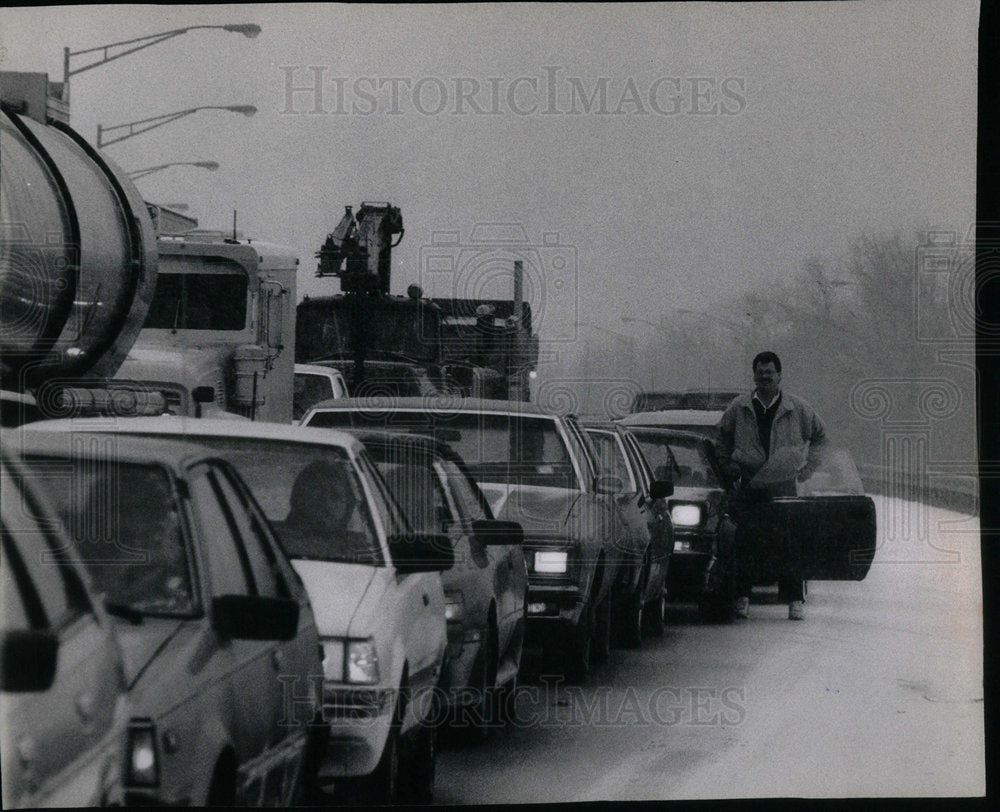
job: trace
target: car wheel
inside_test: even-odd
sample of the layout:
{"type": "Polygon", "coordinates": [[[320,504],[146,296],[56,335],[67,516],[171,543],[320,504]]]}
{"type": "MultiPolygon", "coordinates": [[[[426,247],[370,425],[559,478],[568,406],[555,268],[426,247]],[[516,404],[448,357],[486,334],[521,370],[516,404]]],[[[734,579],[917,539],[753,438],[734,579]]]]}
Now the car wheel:
{"type": "Polygon", "coordinates": [[[643,631],[650,636],[655,637],[660,637],[664,634],[666,622],[666,598],[662,593],[647,605],[642,617],[643,631]]]}
{"type": "Polygon", "coordinates": [[[303,752],[299,783],[293,798],[293,805],[298,806],[320,805],[324,799],[324,795],[318,773],[329,738],[329,728],[322,720],[322,715],[319,711],[310,726],[306,746],[303,752]]]}
{"type": "Polygon", "coordinates": [[[362,790],[363,802],[377,805],[396,804],[400,798],[400,761],[400,733],[398,725],[393,725],[387,738],[382,755],[374,771],[362,781],[362,790]]]}
{"type": "Polygon", "coordinates": [[[564,644],[565,648],[563,663],[564,674],[570,681],[579,682],[585,679],[590,670],[591,640],[593,629],[593,607],[589,602],[585,606],[577,623],[568,629],[564,644]]]}
{"type": "Polygon", "coordinates": [[[208,794],[206,806],[211,807],[231,807],[236,805],[236,783],[234,767],[225,756],[216,766],[213,772],[212,782],[208,794]]]}
{"type": "Polygon", "coordinates": [[[595,608],[591,649],[591,663],[596,664],[602,664],[608,661],[610,657],[611,607],[611,598],[609,593],[600,604],[595,608]]]}
{"type": "Polygon", "coordinates": [[[474,691],[473,703],[468,709],[459,709],[459,723],[466,740],[472,743],[481,743],[487,738],[490,726],[493,721],[492,714],[497,667],[496,644],[497,635],[491,619],[483,636],[478,657],[473,670],[474,684],[469,687],[474,691]]]}
{"type": "Polygon", "coordinates": [[[516,704],[518,689],[518,678],[516,674],[506,683],[496,688],[493,694],[493,718],[500,724],[514,724],[517,720],[516,704]]]}
{"type": "MultiPolygon", "coordinates": [[[[399,778],[400,790],[399,799],[402,803],[421,804],[430,804],[433,800],[435,781],[436,759],[436,726],[425,720],[418,725],[403,749],[404,754],[400,759],[399,770],[400,774],[399,778]]],[[[436,706],[428,717],[431,721],[437,716],[436,706]]],[[[438,699],[436,694],[432,702],[437,703],[438,699]]]]}
{"type": "Polygon", "coordinates": [[[641,648],[643,621],[643,593],[648,577],[648,571],[644,568],[640,576],[637,588],[625,598],[619,606],[616,615],[616,643],[624,647],[635,649],[641,648]]]}

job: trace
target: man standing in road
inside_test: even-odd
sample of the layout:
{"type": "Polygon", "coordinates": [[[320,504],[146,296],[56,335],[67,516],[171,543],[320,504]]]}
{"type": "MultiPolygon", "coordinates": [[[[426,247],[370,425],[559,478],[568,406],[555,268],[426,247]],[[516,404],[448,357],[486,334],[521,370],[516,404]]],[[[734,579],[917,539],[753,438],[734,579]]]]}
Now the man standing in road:
{"type": "MultiPolygon", "coordinates": [[[[747,618],[755,558],[761,551],[762,505],[773,496],[796,496],[795,482],[806,480],[819,463],[817,450],[826,440],[824,423],[806,402],[781,390],[781,361],[774,352],[758,353],[752,364],[755,388],[751,393],[739,396],[728,406],[720,421],[720,458],[732,477],[739,480],[731,508],[737,527],[733,565],[734,573],[735,614],[739,618],[747,618]]],[[[789,604],[789,620],[804,620],[803,591],[800,562],[794,552],[786,550],[779,565],[779,599],[789,604]]]]}

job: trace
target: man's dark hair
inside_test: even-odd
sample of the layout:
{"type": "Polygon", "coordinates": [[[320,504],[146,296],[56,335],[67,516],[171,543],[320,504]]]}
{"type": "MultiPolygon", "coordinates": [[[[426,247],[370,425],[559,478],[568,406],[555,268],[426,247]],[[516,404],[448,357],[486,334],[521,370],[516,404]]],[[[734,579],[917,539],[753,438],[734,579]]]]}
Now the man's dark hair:
{"type": "Polygon", "coordinates": [[[764,364],[773,363],[776,371],[780,374],[781,372],[781,362],[778,356],[773,351],[765,351],[756,355],[752,364],[752,370],[755,371],[758,364],[764,364]]]}

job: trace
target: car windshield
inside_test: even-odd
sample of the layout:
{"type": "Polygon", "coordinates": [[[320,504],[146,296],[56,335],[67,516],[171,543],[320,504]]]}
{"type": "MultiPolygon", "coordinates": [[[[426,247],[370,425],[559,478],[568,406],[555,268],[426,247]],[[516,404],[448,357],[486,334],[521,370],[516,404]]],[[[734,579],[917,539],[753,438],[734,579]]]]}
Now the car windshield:
{"type": "Polygon", "coordinates": [[[339,447],[252,438],[197,437],[197,442],[212,448],[231,463],[241,475],[279,535],[289,557],[381,566],[384,562],[367,501],[359,479],[350,463],[346,450],[339,447]]]}
{"type": "Polygon", "coordinates": [[[706,390],[692,390],[684,393],[678,408],[700,410],[725,410],[741,392],[734,390],[722,390],[718,391],[706,390]]]}
{"type": "Polygon", "coordinates": [[[678,392],[641,392],[634,397],[631,409],[632,413],[663,409],[680,408],[683,398],[683,394],[678,392]]]}
{"type": "Polygon", "coordinates": [[[197,608],[190,557],[181,530],[180,512],[166,471],[157,465],[97,460],[70,462],[69,477],[45,475],[57,464],[50,459],[28,456],[27,461],[40,473],[36,480],[46,489],[58,511],[79,555],[90,572],[96,591],[104,593],[108,601],[129,607],[143,614],[159,616],[190,616],[197,608]]]}
{"type": "Polygon", "coordinates": [[[365,413],[360,410],[326,410],[312,414],[308,424],[312,427],[390,429],[430,435],[447,444],[465,461],[473,476],[480,483],[484,482],[547,486],[582,490],[569,454],[554,418],[545,415],[499,414],[448,411],[430,412],[394,410],[390,407],[365,413]]]}

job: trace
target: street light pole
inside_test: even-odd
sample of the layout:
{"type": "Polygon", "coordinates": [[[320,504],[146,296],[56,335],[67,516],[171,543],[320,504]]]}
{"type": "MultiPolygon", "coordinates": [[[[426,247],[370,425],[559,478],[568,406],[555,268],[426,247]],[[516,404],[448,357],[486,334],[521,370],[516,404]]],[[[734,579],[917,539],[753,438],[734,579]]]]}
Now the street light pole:
{"type": "Polygon", "coordinates": [[[239,113],[249,117],[257,113],[257,108],[252,105],[234,105],[228,106],[206,105],[151,117],[131,122],[108,127],[98,124],[96,147],[101,148],[122,141],[134,136],[192,114],[202,110],[215,109],[239,113]],[[125,129],[129,129],[126,134],[108,140],[104,140],[104,135],[115,130],[125,129]],[[137,125],[147,125],[138,129],[137,125]]]}
{"type": "Polygon", "coordinates": [[[261,33],[260,25],[249,23],[240,24],[212,25],[195,25],[108,44],[87,49],[73,51],[64,46],[62,100],[68,104],[70,100],[70,77],[106,63],[196,29],[217,29],[240,34],[253,39],[261,33]],[[103,57],[74,70],[71,69],[71,57],[94,53],[99,51],[103,52],[103,57]],[[135,46],[116,54],[109,56],[109,49],[129,45],[135,46]]]}
{"type": "Polygon", "coordinates": [[[219,163],[212,161],[202,161],[198,162],[172,162],[132,171],[127,173],[129,178],[134,181],[153,173],[169,167],[178,166],[192,166],[202,168],[211,171],[216,171],[219,167],[219,163]]]}

